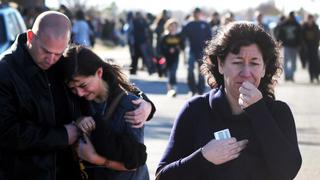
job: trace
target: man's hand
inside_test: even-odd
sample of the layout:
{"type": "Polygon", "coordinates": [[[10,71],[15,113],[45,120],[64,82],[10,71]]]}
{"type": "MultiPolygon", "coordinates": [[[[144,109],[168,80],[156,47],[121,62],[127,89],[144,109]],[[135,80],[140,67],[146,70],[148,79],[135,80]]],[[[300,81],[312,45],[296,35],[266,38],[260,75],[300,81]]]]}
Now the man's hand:
{"type": "Polygon", "coordinates": [[[76,139],[77,140],[79,133],[78,135],[78,130],[76,126],[73,124],[68,124],[63,126],[66,128],[68,135],[68,144],[70,145],[74,143],[75,143],[76,139]]]}
{"type": "Polygon", "coordinates": [[[132,103],[136,105],[139,105],[138,108],[132,111],[126,112],[124,118],[125,118],[127,122],[131,123],[133,128],[138,128],[142,127],[147,119],[151,112],[152,108],[151,104],[142,99],[136,99],[138,100],[133,100],[132,103]]]}
{"type": "Polygon", "coordinates": [[[251,83],[247,81],[244,81],[239,89],[239,91],[240,93],[238,102],[242,109],[246,108],[260,100],[263,97],[262,94],[256,86],[251,83]]]}

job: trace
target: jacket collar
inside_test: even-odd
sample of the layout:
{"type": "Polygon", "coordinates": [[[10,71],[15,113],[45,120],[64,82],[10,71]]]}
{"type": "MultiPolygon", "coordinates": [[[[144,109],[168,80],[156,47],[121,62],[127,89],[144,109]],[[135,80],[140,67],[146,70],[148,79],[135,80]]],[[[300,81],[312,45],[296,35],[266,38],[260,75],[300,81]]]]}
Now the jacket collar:
{"type": "Polygon", "coordinates": [[[42,73],[43,73],[43,70],[36,65],[38,64],[36,64],[28,51],[26,44],[27,42],[27,34],[25,33],[21,33],[23,34],[18,35],[17,39],[11,47],[10,50],[12,52],[16,52],[12,54],[16,60],[17,65],[18,65],[25,71],[27,76],[31,78],[32,77],[37,74],[42,73]]]}
{"type": "Polygon", "coordinates": [[[209,94],[209,105],[211,110],[212,108],[212,111],[218,111],[218,113],[224,117],[228,117],[232,116],[232,111],[229,103],[226,96],[223,86],[220,87],[216,89],[211,90],[209,94]]]}
{"type": "MultiPolygon", "coordinates": [[[[211,110],[214,111],[218,111],[219,114],[224,118],[230,118],[233,116],[232,113],[231,107],[226,96],[223,86],[219,87],[219,88],[211,90],[209,94],[209,105],[211,110]]],[[[275,100],[268,96],[263,96],[263,99],[268,107],[271,108],[272,108],[272,104],[274,101],[275,100]]],[[[244,114],[246,114],[245,111],[244,114]]]]}

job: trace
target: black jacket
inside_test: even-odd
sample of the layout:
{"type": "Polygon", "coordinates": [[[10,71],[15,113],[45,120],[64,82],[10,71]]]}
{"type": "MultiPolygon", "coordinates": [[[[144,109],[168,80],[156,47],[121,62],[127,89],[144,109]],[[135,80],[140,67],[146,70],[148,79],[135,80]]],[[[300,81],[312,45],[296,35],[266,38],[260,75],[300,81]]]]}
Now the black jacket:
{"type": "MultiPolygon", "coordinates": [[[[63,94],[68,92],[61,90],[58,95],[49,84],[48,72],[41,70],[34,62],[27,50],[26,45],[26,34],[20,34],[16,41],[8,51],[1,55],[0,68],[0,167],[0,179],[11,179],[50,180],[61,179],[56,175],[60,173],[61,177],[68,177],[76,179],[71,173],[76,174],[76,161],[73,161],[71,148],[68,144],[68,136],[63,124],[70,123],[72,119],[71,115],[75,115],[75,109],[69,95],[63,94]],[[63,99],[64,104],[59,104],[65,111],[66,120],[56,119],[57,113],[55,103],[62,102],[61,99],[63,99]],[[69,167],[67,174],[63,174],[58,164],[59,159],[63,159],[63,164],[69,167]],[[54,98],[60,98],[58,101],[54,98]],[[58,158],[59,154],[62,157],[58,158]]],[[[60,87],[64,87],[63,82],[55,81],[55,86],[60,87]]],[[[59,118],[63,116],[59,115],[59,118]]]]}
{"type": "Polygon", "coordinates": [[[274,100],[269,97],[265,97],[245,109],[243,113],[235,115],[232,111],[223,88],[212,90],[206,94],[190,99],[183,107],[174,123],[173,127],[167,147],[164,152],[157,170],[158,175],[158,180],[170,180],[174,179],[195,180],[293,180],[301,166],[302,160],[298,145],[295,125],[292,113],[288,105],[282,101],[274,100]],[[229,128],[231,136],[239,140],[248,139],[249,142],[244,150],[242,150],[239,157],[233,160],[217,165],[210,162],[202,155],[201,148],[214,138],[214,132],[229,128]]]}
{"type": "Polygon", "coordinates": [[[297,21],[288,19],[279,26],[279,40],[282,41],[283,46],[286,47],[297,47],[301,46],[302,38],[301,26],[300,25],[297,21]]]}

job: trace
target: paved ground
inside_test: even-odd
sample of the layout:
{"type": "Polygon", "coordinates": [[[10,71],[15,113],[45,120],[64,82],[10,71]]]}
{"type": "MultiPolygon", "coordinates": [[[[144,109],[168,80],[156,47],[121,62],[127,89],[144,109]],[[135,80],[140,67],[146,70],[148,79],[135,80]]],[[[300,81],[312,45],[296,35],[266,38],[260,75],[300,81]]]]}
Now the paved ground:
{"type": "MultiPolygon", "coordinates": [[[[306,70],[299,68],[296,77],[296,83],[288,83],[281,81],[276,89],[276,98],[283,101],[287,102],[291,108],[295,118],[297,130],[300,149],[303,159],[303,163],[299,173],[295,180],[318,180],[320,177],[320,118],[320,85],[313,84],[309,84],[309,78],[306,70]]],[[[138,85],[142,90],[146,92],[157,108],[154,119],[146,124],[145,133],[145,143],[148,149],[148,159],[147,163],[149,167],[151,179],[154,179],[154,174],[158,163],[165,148],[171,129],[173,121],[183,104],[189,97],[187,93],[188,91],[186,83],[186,66],[181,62],[178,70],[179,92],[177,98],[171,98],[166,96],[166,83],[165,79],[159,79],[156,74],[150,76],[146,73],[140,70],[136,76],[130,76],[130,79],[138,85]]],[[[127,48],[116,48],[112,49],[97,45],[94,49],[102,58],[108,57],[115,59],[115,62],[126,67],[130,62],[129,56],[127,48]]]]}

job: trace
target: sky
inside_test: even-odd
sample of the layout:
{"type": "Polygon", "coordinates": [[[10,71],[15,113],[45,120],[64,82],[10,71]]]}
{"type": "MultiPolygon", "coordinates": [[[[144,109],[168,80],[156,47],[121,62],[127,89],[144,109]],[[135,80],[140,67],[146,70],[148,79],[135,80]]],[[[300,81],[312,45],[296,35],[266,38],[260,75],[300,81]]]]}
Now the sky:
{"type": "MultiPolygon", "coordinates": [[[[174,10],[191,11],[195,7],[201,7],[212,8],[221,11],[226,10],[237,11],[249,8],[254,8],[261,4],[270,0],[88,0],[86,5],[91,6],[106,7],[114,1],[116,3],[120,10],[142,10],[156,14],[160,13],[163,9],[174,10]]],[[[302,7],[312,13],[319,13],[320,0],[275,0],[276,5],[278,8],[287,12],[294,10],[298,10],[302,7]]],[[[59,5],[58,0],[46,0],[46,4],[48,7],[57,8],[59,5]]]]}

